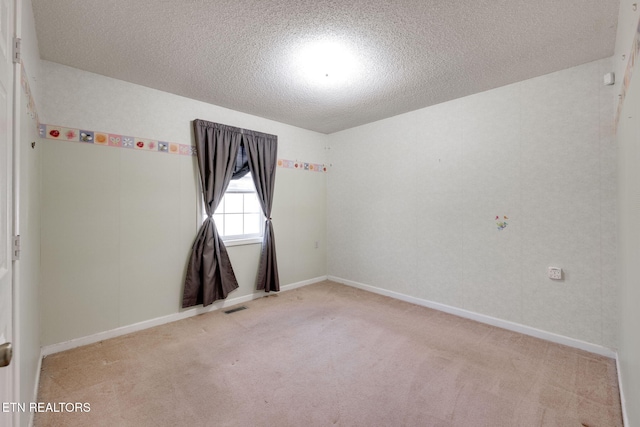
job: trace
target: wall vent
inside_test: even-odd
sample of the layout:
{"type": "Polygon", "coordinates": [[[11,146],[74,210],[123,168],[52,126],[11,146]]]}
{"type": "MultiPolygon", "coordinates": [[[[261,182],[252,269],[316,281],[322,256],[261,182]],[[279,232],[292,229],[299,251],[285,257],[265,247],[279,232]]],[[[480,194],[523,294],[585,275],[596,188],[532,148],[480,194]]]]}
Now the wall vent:
{"type": "Polygon", "coordinates": [[[241,306],[223,312],[226,314],[229,314],[237,312],[243,310],[247,309],[247,307],[245,306],[241,306]]]}

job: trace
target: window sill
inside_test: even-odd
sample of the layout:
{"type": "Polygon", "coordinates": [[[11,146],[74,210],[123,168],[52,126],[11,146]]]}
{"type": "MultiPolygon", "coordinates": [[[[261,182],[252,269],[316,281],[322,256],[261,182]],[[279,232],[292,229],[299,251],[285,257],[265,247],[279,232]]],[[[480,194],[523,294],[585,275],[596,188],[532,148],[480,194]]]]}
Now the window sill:
{"type": "Polygon", "coordinates": [[[239,239],[229,240],[223,240],[226,247],[237,246],[246,245],[261,244],[264,238],[260,237],[256,237],[258,238],[239,239]]]}

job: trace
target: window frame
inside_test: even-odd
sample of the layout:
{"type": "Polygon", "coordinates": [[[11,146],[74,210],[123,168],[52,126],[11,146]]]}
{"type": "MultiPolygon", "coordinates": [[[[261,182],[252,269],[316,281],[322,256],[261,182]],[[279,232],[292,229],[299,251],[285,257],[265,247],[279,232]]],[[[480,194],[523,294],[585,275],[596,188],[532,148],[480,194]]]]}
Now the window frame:
{"type": "MultiPolygon", "coordinates": [[[[264,228],[265,216],[260,207],[258,211],[260,219],[260,234],[247,234],[223,236],[221,232],[220,236],[227,247],[234,246],[257,244],[262,244],[264,237],[264,228]]],[[[257,199],[257,190],[255,189],[255,185],[252,178],[250,178],[251,184],[253,188],[253,191],[247,190],[236,190],[227,188],[223,197],[230,193],[235,194],[255,194],[257,199]]],[[[202,222],[204,222],[207,218],[204,202],[201,196],[201,204],[202,222]]],[[[244,207],[244,198],[243,200],[243,210],[242,215],[246,214],[244,207]]],[[[220,208],[223,202],[221,200],[221,204],[217,207],[220,208]]],[[[246,176],[251,176],[250,171],[246,176]]]]}

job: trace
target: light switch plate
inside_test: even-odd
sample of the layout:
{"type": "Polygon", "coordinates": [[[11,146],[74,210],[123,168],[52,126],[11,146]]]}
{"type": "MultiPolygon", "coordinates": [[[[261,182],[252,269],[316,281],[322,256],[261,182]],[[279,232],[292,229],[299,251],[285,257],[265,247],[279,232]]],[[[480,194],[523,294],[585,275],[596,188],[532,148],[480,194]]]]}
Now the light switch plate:
{"type": "Polygon", "coordinates": [[[553,280],[561,280],[562,278],[562,269],[558,267],[549,267],[548,270],[548,277],[553,280]]]}

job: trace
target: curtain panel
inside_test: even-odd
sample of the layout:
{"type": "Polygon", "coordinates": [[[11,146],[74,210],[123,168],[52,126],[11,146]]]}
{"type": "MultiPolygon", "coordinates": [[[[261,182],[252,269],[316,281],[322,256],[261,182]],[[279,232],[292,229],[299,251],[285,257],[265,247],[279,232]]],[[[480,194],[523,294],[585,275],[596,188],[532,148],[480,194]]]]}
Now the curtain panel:
{"type": "Polygon", "coordinates": [[[250,131],[245,131],[243,141],[247,153],[249,167],[251,171],[256,190],[265,218],[265,224],[261,255],[257,278],[257,289],[267,292],[280,290],[273,227],[271,218],[277,161],[277,136],[250,131]]]}
{"type": "Polygon", "coordinates": [[[225,192],[233,175],[237,156],[241,142],[240,129],[196,119],[193,124],[205,211],[207,216],[196,236],[192,249],[186,273],[182,306],[184,308],[200,304],[207,306],[220,299],[225,299],[230,292],[239,287],[225,246],[216,228],[213,215],[225,192]]]}
{"type": "Polygon", "coordinates": [[[277,136],[252,131],[201,120],[194,120],[194,131],[204,204],[207,217],[196,236],[189,259],[185,281],[182,306],[184,308],[200,304],[206,306],[220,299],[225,299],[230,292],[239,287],[223,241],[216,228],[213,215],[225,192],[232,178],[238,178],[251,171],[259,200],[265,217],[265,225],[261,256],[257,277],[257,289],[268,291],[279,291],[279,285],[274,236],[271,220],[271,211],[277,161],[277,136]]]}

